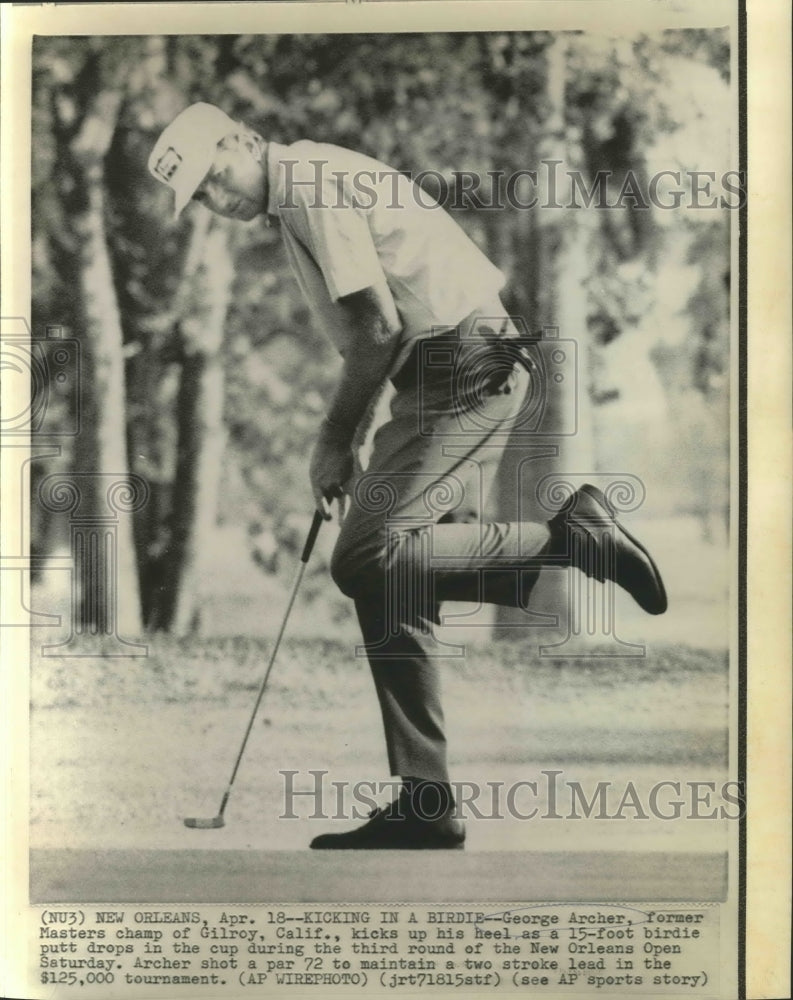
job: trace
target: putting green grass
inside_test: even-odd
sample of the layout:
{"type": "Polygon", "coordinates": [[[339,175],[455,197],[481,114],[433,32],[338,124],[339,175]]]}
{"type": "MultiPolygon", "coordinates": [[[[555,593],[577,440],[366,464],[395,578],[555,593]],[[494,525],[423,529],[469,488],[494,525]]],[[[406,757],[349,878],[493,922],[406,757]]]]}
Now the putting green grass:
{"type": "MultiPolygon", "coordinates": [[[[261,639],[156,640],[144,659],[40,659],[32,663],[30,877],[40,899],[58,900],[81,884],[84,901],[164,899],[207,899],[295,899],[429,898],[635,899],[720,898],[725,889],[724,856],[733,828],[728,820],[623,819],[468,818],[466,851],[381,861],[316,855],[305,849],[313,835],[353,824],[335,817],[339,807],[330,782],[388,781],[380,715],[367,664],[348,643],[288,638],[282,647],[228,805],[224,829],[188,830],[183,817],[216,815],[266,664],[269,644],[261,639]],[[317,791],[311,769],[322,773],[323,800],[317,817],[312,795],[292,799],[292,818],[285,818],[285,771],[295,772],[294,789],[317,791]],[[161,881],[166,864],[173,864],[173,876],[161,881]]],[[[621,790],[630,782],[643,800],[658,781],[710,781],[720,785],[727,777],[727,656],[718,650],[654,644],[641,659],[542,660],[522,643],[480,644],[442,667],[452,779],[480,785],[540,780],[539,812],[544,812],[541,772],[555,768],[590,792],[602,780],[621,790]]]]}

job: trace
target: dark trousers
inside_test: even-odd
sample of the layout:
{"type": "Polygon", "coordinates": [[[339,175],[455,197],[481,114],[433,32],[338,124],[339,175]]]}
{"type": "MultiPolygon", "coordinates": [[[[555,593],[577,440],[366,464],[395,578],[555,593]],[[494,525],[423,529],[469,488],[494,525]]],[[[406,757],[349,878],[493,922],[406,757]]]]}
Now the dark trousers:
{"type": "Polygon", "coordinates": [[[389,420],[377,430],[368,467],[355,484],[332,560],[332,576],[342,591],[354,600],[381,708],[391,774],[449,781],[439,675],[440,647],[433,630],[443,600],[486,602],[517,607],[533,584],[550,543],[547,523],[485,521],[483,514],[510,431],[519,418],[529,385],[529,373],[517,363],[496,363],[488,340],[458,332],[417,346],[396,378],[389,420]],[[518,572],[523,578],[519,596],[518,572]]]}

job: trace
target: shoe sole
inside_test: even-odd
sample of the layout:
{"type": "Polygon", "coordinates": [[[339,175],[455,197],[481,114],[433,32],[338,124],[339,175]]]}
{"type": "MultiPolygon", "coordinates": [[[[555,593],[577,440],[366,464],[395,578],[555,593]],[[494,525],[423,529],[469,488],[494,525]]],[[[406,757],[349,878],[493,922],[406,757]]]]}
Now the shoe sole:
{"type": "Polygon", "coordinates": [[[662,606],[658,611],[646,609],[650,614],[659,615],[665,612],[669,606],[664,585],[659,570],[649,552],[642,543],[625,528],[617,518],[615,513],[604,494],[596,487],[586,483],[580,488],[580,492],[585,493],[598,503],[607,513],[613,522],[631,543],[643,553],[652,570],[658,592],[660,596],[662,606]]]}

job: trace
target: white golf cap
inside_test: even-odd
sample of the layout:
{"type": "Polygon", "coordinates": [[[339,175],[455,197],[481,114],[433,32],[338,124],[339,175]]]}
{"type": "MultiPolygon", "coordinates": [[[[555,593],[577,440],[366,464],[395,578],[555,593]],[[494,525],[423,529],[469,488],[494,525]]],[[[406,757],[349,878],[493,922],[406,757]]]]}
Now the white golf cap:
{"type": "Polygon", "coordinates": [[[207,103],[200,102],[187,107],[163,131],[153,149],[148,162],[148,169],[154,177],[171,188],[175,195],[175,217],[179,215],[207,174],[214,160],[217,144],[226,136],[237,131],[239,125],[219,108],[207,103]]]}

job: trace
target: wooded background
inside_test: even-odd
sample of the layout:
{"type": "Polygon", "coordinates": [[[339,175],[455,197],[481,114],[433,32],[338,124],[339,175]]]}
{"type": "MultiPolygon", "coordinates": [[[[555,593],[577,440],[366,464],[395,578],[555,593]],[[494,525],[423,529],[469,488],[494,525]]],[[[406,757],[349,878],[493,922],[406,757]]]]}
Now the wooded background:
{"type": "MultiPolygon", "coordinates": [[[[414,175],[423,170],[513,173],[553,158],[591,180],[596,171],[612,171],[611,192],[619,190],[629,169],[645,180],[660,170],[711,170],[718,177],[730,168],[729,40],[725,30],[673,30],[650,36],[608,38],[579,33],[464,33],[373,35],[36,37],[33,55],[33,337],[42,339],[53,324],[81,342],[81,433],[65,442],[59,458],[34,462],[32,489],[33,545],[40,555],[68,546],[68,523],[37,503],[37,485],[52,471],[136,474],[148,481],[151,496],[143,509],[119,525],[119,586],[127,635],[150,629],[183,634],[202,629],[208,604],[245,586],[246,576],[291,574],[312,508],[306,468],[311,445],[340,363],[303,304],[281,248],[277,226],[228,224],[194,205],[173,222],[170,193],[148,175],[147,157],[162,128],[190,101],[211,101],[280,143],[307,137],[356,149],[414,175]]],[[[534,331],[551,324],[578,343],[581,431],[567,457],[581,471],[626,471],[642,477],[655,516],[696,518],[705,543],[725,545],[728,489],[730,232],[738,213],[722,210],[637,208],[629,202],[611,210],[454,210],[454,217],[507,276],[504,304],[534,331]]],[[[322,553],[312,565],[307,595],[333,603],[322,553]]],[[[49,414],[68,422],[75,399],[52,381],[49,414]]]]}

